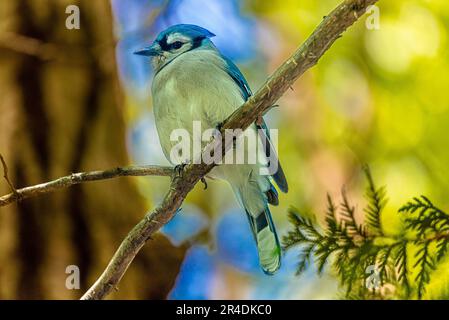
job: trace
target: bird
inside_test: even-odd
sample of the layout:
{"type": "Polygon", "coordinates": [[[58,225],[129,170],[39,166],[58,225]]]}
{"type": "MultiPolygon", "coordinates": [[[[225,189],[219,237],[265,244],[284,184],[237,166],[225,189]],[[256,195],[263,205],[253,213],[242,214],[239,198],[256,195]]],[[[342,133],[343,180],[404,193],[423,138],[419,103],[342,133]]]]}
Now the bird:
{"type": "MultiPolygon", "coordinates": [[[[172,151],[176,143],[170,139],[172,131],[182,129],[193,135],[193,121],[199,121],[202,128],[217,128],[252,95],[248,82],[239,69],[230,59],[223,55],[211,40],[216,35],[205,28],[191,24],[178,24],[169,27],[158,34],[152,43],[133,53],[150,58],[154,71],[151,91],[155,123],[161,146],[168,160],[173,163],[172,151]]],[[[273,181],[282,192],[288,193],[288,183],[270,139],[270,132],[262,117],[247,129],[259,132],[258,138],[266,141],[263,152],[269,161],[276,161],[277,169],[271,176],[259,174],[260,164],[222,164],[214,167],[207,176],[209,178],[226,180],[230,185],[236,197],[237,201],[245,212],[256,244],[260,267],[265,274],[272,275],[280,268],[282,252],[279,240],[268,204],[278,205],[279,197],[273,181]]]]}

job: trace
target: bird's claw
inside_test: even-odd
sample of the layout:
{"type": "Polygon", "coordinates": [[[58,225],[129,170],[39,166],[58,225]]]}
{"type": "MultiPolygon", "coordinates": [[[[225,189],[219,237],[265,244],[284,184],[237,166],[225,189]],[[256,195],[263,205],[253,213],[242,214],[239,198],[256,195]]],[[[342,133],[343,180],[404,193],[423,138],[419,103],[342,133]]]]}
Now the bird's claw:
{"type": "Polygon", "coordinates": [[[216,125],[216,130],[218,130],[218,132],[221,132],[222,129],[224,124],[225,123],[221,122],[216,125]]]}
{"type": "Polygon", "coordinates": [[[176,165],[174,169],[175,173],[178,177],[181,176],[181,175],[184,170],[184,169],[187,165],[187,163],[182,163],[178,165],[176,165]]]}
{"type": "Polygon", "coordinates": [[[202,176],[201,181],[204,185],[204,189],[205,191],[208,187],[207,181],[206,180],[204,176],[203,178],[202,176]]]}

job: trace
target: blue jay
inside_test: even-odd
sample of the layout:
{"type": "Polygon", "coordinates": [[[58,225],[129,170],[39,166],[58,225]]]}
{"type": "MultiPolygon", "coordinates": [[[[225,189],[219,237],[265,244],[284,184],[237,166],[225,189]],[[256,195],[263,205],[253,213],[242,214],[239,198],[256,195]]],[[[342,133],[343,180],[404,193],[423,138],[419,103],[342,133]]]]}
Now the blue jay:
{"type": "MultiPolygon", "coordinates": [[[[248,84],[241,72],[232,61],[222,55],[210,39],[215,34],[197,25],[179,24],[162,31],[151,45],[135,52],[136,54],[150,57],[155,71],[152,87],[153,108],[159,139],[165,155],[170,162],[170,153],[175,144],[170,138],[172,130],[182,128],[192,134],[192,123],[200,120],[202,128],[216,128],[234,111],[244,103],[252,94],[248,84]]],[[[245,211],[256,243],[261,267],[266,274],[273,274],[279,269],[281,262],[281,249],[268,204],[278,205],[278,194],[270,180],[274,180],[281,191],[288,192],[288,185],[284,174],[276,156],[277,170],[272,176],[260,175],[259,164],[225,164],[216,166],[207,177],[226,180],[230,184],[239,203],[245,211]]],[[[269,130],[262,119],[247,129],[262,132],[266,143],[263,151],[269,159],[275,152],[269,140],[269,130]]]]}

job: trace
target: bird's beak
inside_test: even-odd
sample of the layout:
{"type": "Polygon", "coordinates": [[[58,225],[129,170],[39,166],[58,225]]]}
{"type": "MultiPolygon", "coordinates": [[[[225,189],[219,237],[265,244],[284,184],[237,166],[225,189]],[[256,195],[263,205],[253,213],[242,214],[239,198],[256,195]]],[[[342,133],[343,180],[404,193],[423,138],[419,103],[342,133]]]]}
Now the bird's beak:
{"type": "Polygon", "coordinates": [[[146,47],[145,47],[134,52],[136,55],[148,56],[152,57],[153,56],[157,56],[161,54],[161,52],[159,46],[153,44],[153,45],[146,47]]]}

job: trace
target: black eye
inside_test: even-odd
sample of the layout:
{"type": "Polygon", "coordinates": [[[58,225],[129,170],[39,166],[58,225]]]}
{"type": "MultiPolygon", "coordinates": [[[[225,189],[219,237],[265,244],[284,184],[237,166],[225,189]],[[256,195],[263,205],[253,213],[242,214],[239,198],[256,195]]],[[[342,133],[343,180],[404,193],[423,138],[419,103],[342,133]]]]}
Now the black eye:
{"type": "Polygon", "coordinates": [[[183,46],[183,42],[179,41],[175,41],[177,42],[172,43],[171,47],[174,49],[178,49],[182,47],[183,46]]]}

